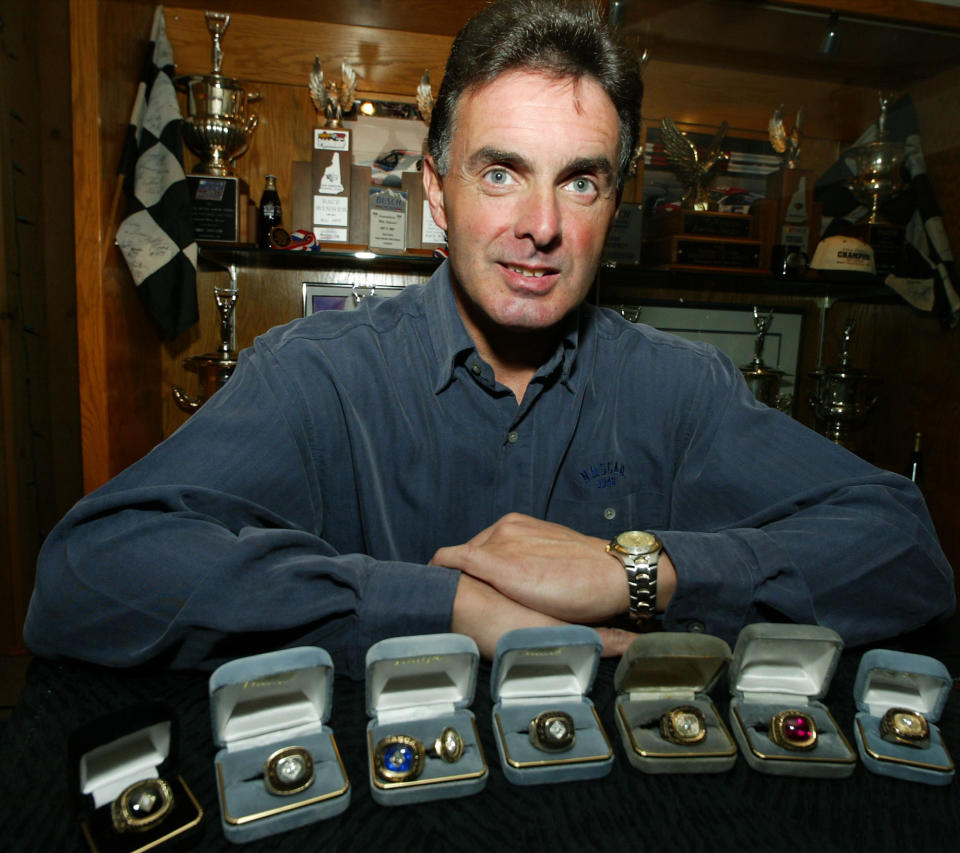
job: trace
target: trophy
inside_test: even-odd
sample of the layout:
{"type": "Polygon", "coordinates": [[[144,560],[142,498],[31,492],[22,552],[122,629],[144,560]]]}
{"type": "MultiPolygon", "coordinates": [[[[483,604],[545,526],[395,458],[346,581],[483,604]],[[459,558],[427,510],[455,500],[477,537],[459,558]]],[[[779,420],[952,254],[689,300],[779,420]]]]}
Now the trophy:
{"type": "Polygon", "coordinates": [[[230,21],[229,14],[209,12],[204,13],[212,41],[212,73],[208,75],[194,75],[177,78],[178,87],[186,91],[188,116],[183,123],[183,138],[188,146],[202,161],[192,170],[196,173],[217,176],[229,176],[234,174],[236,159],[247,149],[250,137],[257,125],[259,119],[255,114],[247,115],[247,102],[259,99],[259,94],[248,96],[242,86],[235,80],[222,76],[220,72],[223,55],[221,43],[230,21]]]}
{"type": "Polygon", "coordinates": [[[788,411],[792,405],[792,395],[779,395],[781,379],[786,375],[784,371],[767,366],[762,359],[766,335],[773,320],[773,309],[762,316],[757,306],[753,307],[754,323],[757,333],[755,344],[754,357],[750,363],[740,368],[749,388],[760,402],[783,411],[788,411]]]}
{"type": "Polygon", "coordinates": [[[234,279],[230,288],[215,288],[214,293],[220,318],[220,345],[216,351],[186,359],[183,364],[185,368],[198,374],[200,379],[201,393],[197,396],[191,396],[178,386],[172,386],[172,394],[177,405],[181,410],[191,413],[195,411],[228,380],[236,366],[236,353],[230,344],[235,335],[233,321],[233,317],[238,295],[234,279]]]}
{"type": "Polygon", "coordinates": [[[724,121],[704,150],[699,151],[694,141],[679,130],[671,118],[663,117],[661,127],[664,155],[683,187],[681,210],[656,211],[646,225],[647,237],[643,249],[644,261],[667,269],[720,270],[727,272],[757,272],[760,262],[760,241],[752,237],[752,218],[749,214],[718,212],[710,197],[708,186],[720,165],[730,156],[722,150],[728,124],[724,121]]]}
{"type": "Polygon", "coordinates": [[[821,433],[835,443],[856,451],[858,443],[854,434],[862,425],[865,419],[876,403],[878,398],[874,391],[876,380],[861,370],[852,368],[850,364],[850,348],[855,322],[850,321],[843,332],[839,367],[832,368],[819,368],[811,373],[816,382],[814,391],[809,395],[808,400],[816,415],[821,433]]]}
{"type": "Polygon", "coordinates": [[[788,134],[786,130],[783,119],[784,104],[780,104],[768,124],[768,133],[771,144],[775,151],[781,155],[781,169],[796,169],[798,164],[800,151],[800,140],[803,126],[804,112],[802,107],[798,110],[793,128],[788,134]]]}

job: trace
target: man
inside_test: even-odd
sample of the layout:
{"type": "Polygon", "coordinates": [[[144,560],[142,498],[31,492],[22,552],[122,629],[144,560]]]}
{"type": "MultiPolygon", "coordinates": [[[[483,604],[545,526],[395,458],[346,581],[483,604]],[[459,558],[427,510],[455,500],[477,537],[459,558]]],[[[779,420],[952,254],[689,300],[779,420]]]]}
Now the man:
{"type": "Polygon", "coordinates": [[[124,666],[155,658],[174,666],[213,666],[225,659],[287,645],[320,644],[333,654],[338,670],[360,677],[366,648],[382,637],[452,630],[470,634],[488,657],[504,629],[574,621],[599,626],[607,654],[619,654],[649,619],[618,623],[655,612],[666,629],[707,631],[732,641],[744,623],[768,619],[826,624],[854,643],[889,637],[953,611],[953,580],[919,493],[907,479],[878,470],[752,398],[736,366],[713,348],[691,344],[583,304],[594,277],[637,137],[642,87],[635,57],[617,47],[594,12],[570,10],[553,0],[502,0],[471,20],[453,46],[431,125],[423,182],[435,220],[448,231],[450,258],[427,283],[345,314],[321,313],[266,333],[244,354],[230,382],[165,443],[72,509],[45,542],[25,633],[33,650],[124,666]],[[630,545],[654,546],[650,555],[630,553],[630,545]],[[644,569],[662,542],[655,573],[644,569]]]}

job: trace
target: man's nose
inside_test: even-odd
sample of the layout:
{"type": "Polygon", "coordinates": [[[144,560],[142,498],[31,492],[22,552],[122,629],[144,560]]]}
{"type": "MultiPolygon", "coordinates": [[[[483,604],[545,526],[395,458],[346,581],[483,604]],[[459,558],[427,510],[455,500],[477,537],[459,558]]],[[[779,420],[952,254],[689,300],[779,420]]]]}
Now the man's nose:
{"type": "Polygon", "coordinates": [[[561,234],[561,210],[554,188],[548,187],[541,189],[531,189],[519,203],[515,228],[516,236],[520,239],[530,239],[539,250],[549,250],[559,241],[561,234]]]}

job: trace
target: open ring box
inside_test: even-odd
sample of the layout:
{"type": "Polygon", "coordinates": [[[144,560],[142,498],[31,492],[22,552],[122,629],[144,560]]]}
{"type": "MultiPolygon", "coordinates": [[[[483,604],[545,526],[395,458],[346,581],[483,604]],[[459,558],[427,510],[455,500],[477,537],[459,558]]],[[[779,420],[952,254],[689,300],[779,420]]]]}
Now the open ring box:
{"type": "Polygon", "coordinates": [[[858,711],[854,723],[854,737],[863,763],[871,772],[933,785],[948,785],[954,777],[954,764],[937,725],[949,696],[952,684],[950,673],[942,662],[928,656],[874,648],[862,656],[855,680],[854,695],[858,711]],[[891,742],[881,737],[880,725],[884,715],[890,708],[903,708],[923,715],[927,723],[929,734],[928,742],[922,747],[891,742]]]}
{"type": "Polygon", "coordinates": [[[473,795],[485,787],[489,774],[471,705],[474,699],[479,661],[479,651],[473,638],[455,633],[434,634],[388,638],[370,646],[366,656],[366,697],[369,782],[373,799],[381,805],[400,805],[473,795]],[[421,769],[406,780],[385,779],[376,771],[375,758],[378,746],[389,739],[399,737],[416,740],[425,752],[418,757],[421,769]],[[454,729],[462,741],[462,753],[451,761],[427,753],[447,727],[454,729]]]}
{"type": "Polygon", "coordinates": [[[492,712],[494,735],[506,779],[516,784],[552,783],[603,777],[611,771],[614,758],[611,744],[588,694],[592,687],[602,649],[602,642],[596,631],[586,626],[564,626],[514,629],[499,638],[491,672],[492,712]],[[540,713],[558,710],[573,717],[574,737],[572,747],[551,753],[533,744],[529,725],[540,713]]]}
{"type": "Polygon", "coordinates": [[[848,777],[855,769],[856,755],[825,704],[819,701],[827,692],[843,647],[842,637],[830,628],[808,625],[758,623],[747,626],[740,632],[729,671],[731,729],[748,763],[756,770],[775,775],[830,777],[848,777]],[[816,739],[813,747],[805,750],[791,749],[777,743],[770,737],[770,724],[774,715],[787,710],[797,710],[811,718],[816,727],[816,739]]]}
{"type": "Polygon", "coordinates": [[[178,773],[179,722],[172,708],[162,703],[147,702],[94,719],[73,733],[69,742],[70,766],[75,769],[71,781],[75,797],[80,804],[83,833],[92,851],[126,853],[157,849],[169,844],[183,850],[202,821],[203,809],[178,773]],[[152,779],[163,780],[172,798],[172,805],[164,816],[154,825],[119,831],[115,828],[112,812],[113,805],[132,784],[152,779]]]}
{"type": "Polygon", "coordinates": [[[732,656],[729,645],[721,639],[710,635],[684,632],[656,632],[642,635],[632,642],[618,664],[614,677],[616,692],[615,719],[628,760],[635,768],[648,773],[709,773],[726,771],[734,765],[737,755],[737,747],[708,693],[725,672],[732,656]],[[693,707],[701,714],[706,733],[700,741],[689,743],[676,743],[661,734],[660,719],[679,707],[693,707]]]}
{"type": "Polygon", "coordinates": [[[241,844],[334,816],[348,808],[350,797],[349,781],[331,728],[327,725],[333,701],[334,667],[328,651],[318,647],[298,647],[236,659],[220,666],[210,675],[209,688],[213,740],[221,748],[214,757],[222,830],[229,841],[241,844]],[[307,751],[312,762],[312,781],[301,790],[288,794],[273,793],[266,788],[265,771],[269,757],[284,747],[297,747],[307,751]]]}

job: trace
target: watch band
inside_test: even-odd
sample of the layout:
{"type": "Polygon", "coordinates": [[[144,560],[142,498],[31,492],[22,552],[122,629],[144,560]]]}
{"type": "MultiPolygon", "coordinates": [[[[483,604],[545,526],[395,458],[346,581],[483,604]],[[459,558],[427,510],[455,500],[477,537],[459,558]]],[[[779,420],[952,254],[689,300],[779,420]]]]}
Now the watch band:
{"type": "Polygon", "coordinates": [[[623,565],[627,578],[629,594],[629,617],[637,621],[650,621],[656,616],[658,562],[661,551],[661,545],[654,535],[639,531],[630,531],[615,538],[607,547],[607,551],[618,558],[623,565]],[[634,543],[639,537],[645,539],[651,544],[642,546],[642,551],[634,543]]]}

